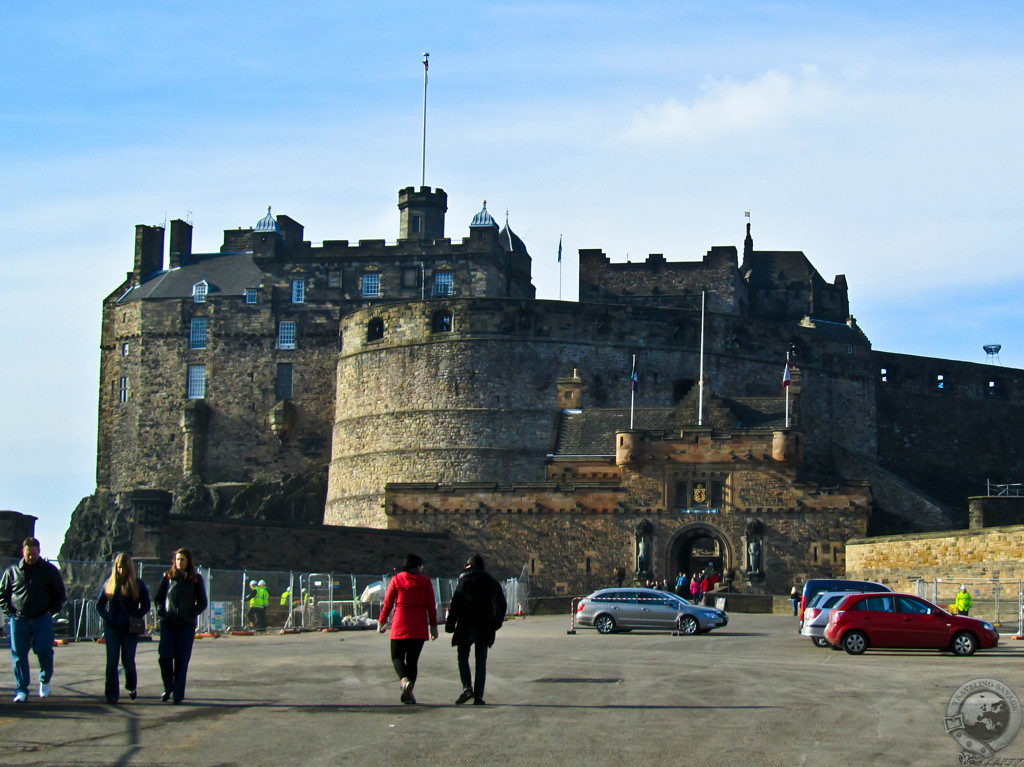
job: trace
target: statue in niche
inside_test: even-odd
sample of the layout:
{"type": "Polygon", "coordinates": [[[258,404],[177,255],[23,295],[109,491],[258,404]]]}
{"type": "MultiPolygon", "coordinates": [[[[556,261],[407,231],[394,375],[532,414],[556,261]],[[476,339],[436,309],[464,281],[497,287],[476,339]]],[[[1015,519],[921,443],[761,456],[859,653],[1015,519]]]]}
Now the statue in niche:
{"type": "Polygon", "coordinates": [[[636,530],[636,545],[637,549],[636,562],[636,573],[638,578],[643,579],[651,576],[651,539],[653,531],[653,527],[649,521],[645,520],[637,525],[636,530]]]}
{"type": "Polygon", "coordinates": [[[755,573],[760,573],[762,565],[761,559],[762,557],[762,544],[758,538],[753,538],[747,543],[748,563],[748,572],[755,573]]]}

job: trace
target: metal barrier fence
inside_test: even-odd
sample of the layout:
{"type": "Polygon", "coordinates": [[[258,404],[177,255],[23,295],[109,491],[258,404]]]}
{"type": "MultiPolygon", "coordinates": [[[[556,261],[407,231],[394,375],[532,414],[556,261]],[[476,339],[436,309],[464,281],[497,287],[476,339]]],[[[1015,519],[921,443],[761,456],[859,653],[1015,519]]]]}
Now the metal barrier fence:
{"type": "MultiPolygon", "coordinates": [[[[365,628],[375,626],[390,579],[387,575],[349,574],[263,570],[230,570],[196,566],[206,585],[209,607],[198,619],[197,632],[217,631],[283,629],[365,628]],[[265,589],[269,596],[268,604],[261,610],[257,596],[257,589],[265,589]]],[[[61,612],[55,618],[57,636],[83,639],[103,636],[103,623],[96,609],[96,600],[112,569],[111,562],[58,562],[68,591],[68,598],[61,612]]],[[[521,577],[503,581],[509,615],[525,614],[529,591],[528,579],[521,577]]],[[[444,622],[445,613],[458,582],[458,578],[433,578],[439,621],[444,622]]],[[[137,572],[153,598],[167,568],[165,564],[136,562],[137,572]]],[[[154,631],[159,623],[154,609],[146,617],[148,631],[154,631]]],[[[20,560],[0,557],[0,571],[20,560]]]]}
{"type": "Polygon", "coordinates": [[[939,578],[930,580],[916,579],[914,593],[946,609],[953,605],[961,586],[966,586],[972,598],[972,604],[969,612],[970,616],[990,621],[994,624],[1014,628],[1020,628],[1021,612],[1024,605],[1024,581],[1018,580],[984,579],[962,579],[939,578]]]}

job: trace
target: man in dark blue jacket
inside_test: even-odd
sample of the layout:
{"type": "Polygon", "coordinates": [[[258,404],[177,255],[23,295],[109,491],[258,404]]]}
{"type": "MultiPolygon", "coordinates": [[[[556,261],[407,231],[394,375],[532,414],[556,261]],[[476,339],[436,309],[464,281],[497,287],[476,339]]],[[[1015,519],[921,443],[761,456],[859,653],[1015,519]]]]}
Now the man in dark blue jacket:
{"type": "Polygon", "coordinates": [[[35,652],[40,665],[39,695],[46,698],[50,693],[50,682],[53,672],[53,644],[54,640],[53,615],[61,610],[66,594],[64,584],[59,571],[54,565],[40,558],[40,544],[36,538],[26,538],[23,544],[23,557],[21,561],[9,567],[0,578],[0,611],[10,619],[11,649],[16,685],[14,703],[22,703],[27,699],[30,675],[28,654],[30,649],[35,652]]]}
{"type": "Polygon", "coordinates": [[[457,662],[461,680],[464,690],[455,703],[462,704],[473,698],[474,705],[486,705],[483,697],[486,678],[486,664],[488,649],[493,645],[496,631],[503,625],[507,609],[506,599],[501,585],[486,571],[483,558],[478,554],[473,554],[467,562],[467,566],[461,575],[451,600],[445,630],[453,634],[452,645],[457,648],[457,662]],[[469,663],[469,652],[471,647],[475,647],[475,680],[471,673],[469,663]]]}

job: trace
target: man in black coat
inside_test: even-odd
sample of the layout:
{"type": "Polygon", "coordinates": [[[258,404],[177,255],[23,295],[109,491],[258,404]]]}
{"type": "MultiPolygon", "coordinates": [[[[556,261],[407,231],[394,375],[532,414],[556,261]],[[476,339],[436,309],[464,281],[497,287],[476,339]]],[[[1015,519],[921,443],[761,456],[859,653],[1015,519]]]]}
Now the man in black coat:
{"type": "Polygon", "coordinates": [[[475,705],[486,705],[483,697],[486,678],[486,663],[488,648],[493,646],[496,632],[503,624],[507,608],[507,604],[502,587],[485,569],[484,560],[479,554],[473,554],[469,559],[452,597],[445,628],[446,632],[453,633],[452,645],[456,647],[460,678],[464,689],[455,704],[462,704],[472,698],[475,705]],[[471,646],[475,646],[475,683],[469,667],[469,651],[471,646]]]}

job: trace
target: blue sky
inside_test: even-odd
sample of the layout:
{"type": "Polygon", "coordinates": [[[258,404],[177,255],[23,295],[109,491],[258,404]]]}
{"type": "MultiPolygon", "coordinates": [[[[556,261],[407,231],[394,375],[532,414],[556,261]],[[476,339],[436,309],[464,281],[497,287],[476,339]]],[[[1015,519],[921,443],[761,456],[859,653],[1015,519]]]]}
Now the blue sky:
{"type": "Polygon", "coordinates": [[[429,3],[179,3],[150,8],[138,3],[0,3],[0,262],[6,277],[2,285],[5,435],[0,453],[0,506],[36,515],[45,550],[55,555],[74,504],[93,490],[100,303],[131,268],[134,225],[191,216],[197,250],[216,250],[223,229],[255,224],[268,204],[302,222],[310,240],[396,237],[398,188],[420,182],[421,52],[432,54],[426,181],[449,192],[448,235],[462,237],[483,200],[524,239],[534,259],[534,280],[541,298],[558,297],[557,241],[564,237],[562,296],[576,298],[575,250],[599,246],[618,261],[660,251],[670,260],[697,260],[714,244],[742,245],[745,211],[750,209],[756,248],[803,250],[827,279],[846,273],[852,310],[876,349],[983,362],[982,343],[1003,343],[1002,364],[1024,367],[1020,198],[1024,80],[1023,12],[1012,3],[764,3],[610,2],[462,3],[429,3]]]}

